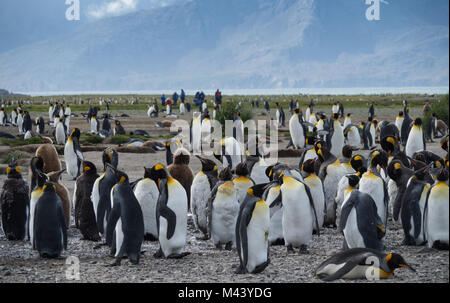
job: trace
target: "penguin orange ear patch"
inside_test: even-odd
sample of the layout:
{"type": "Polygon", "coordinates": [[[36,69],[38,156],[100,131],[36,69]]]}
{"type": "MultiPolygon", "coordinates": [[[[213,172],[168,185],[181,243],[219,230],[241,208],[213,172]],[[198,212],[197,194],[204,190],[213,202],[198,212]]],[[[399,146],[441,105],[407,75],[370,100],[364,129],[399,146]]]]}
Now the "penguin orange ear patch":
{"type": "Polygon", "coordinates": [[[386,261],[388,261],[392,258],[392,254],[390,252],[386,257],[386,261]]]}
{"type": "Polygon", "coordinates": [[[6,168],[6,173],[9,174],[11,170],[11,168],[9,167],[6,168]]]}
{"type": "Polygon", "coordinates": [[[158,164],[155,166],[155,170],[164,170],[164,166],[162,164],[158,164]]]}
{"type": "Polygon", "coordinates": [[[86,172],[90,170],[91,168],[89,166],[85,166],[84,168],[84,172],[86,172]]]}
{"type": "Polygon", "coordinates": [[[15,169],[18,173],[21,173],[21,170],[20,166],[16,166],[15,169]]]}

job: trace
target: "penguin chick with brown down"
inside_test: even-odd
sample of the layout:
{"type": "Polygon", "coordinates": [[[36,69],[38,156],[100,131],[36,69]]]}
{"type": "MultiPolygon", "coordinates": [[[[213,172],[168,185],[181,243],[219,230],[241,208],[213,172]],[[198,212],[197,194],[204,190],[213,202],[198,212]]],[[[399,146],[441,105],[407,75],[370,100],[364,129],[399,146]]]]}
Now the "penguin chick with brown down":
{"type": "Polygon", "coordinates": [[[69,197],[69,192],[65,185],[59,183],[62,173],[66,170],[65,169],[58,171],[54,171],[47,174],[50,183],[51,183],[55,186],[55,190],[56,194],[61,198],[64,213],[64,217],[66,222],[66,227],[68,228],[70,227],[71,209],[71,201],[69,197]]]}
{"type": "Polygon", "coordinates": [[[189,166],[190,159],[190,155],[189,151],[181,147],[177,149],[174,155],[174,163],[168,166],[168,170],[171,176],[179,182],[180,182],[183,187],[186,191],[188,199],[188,212],[190,212],[190,196],[191,186],[194,178],[194,174],[189,166]]]}
{"type": "Polygon", "coordinates": [[[54,145],[50,144],[42,144],[36,151],[35,155],[38,157],[40,156],[43,160],[43,173],[47,174],[48,173],[55,171],[60,171],[62,168],[61,162],[59,159],[58,154],[54,145]]]}
{"type": "Polygon", "coordinates": [[[75,217],[75,225],[80,231],[84,240],[88,240],[96,242],[101,239],[97,226],[93,203],[91,199],[91,195],[94,183],[99,176],[95,165],[91,162],[83,160],[82,165],[83,174],[78,177],[75,184],[73,200],[75,211],[74,213],[75,217]]]}

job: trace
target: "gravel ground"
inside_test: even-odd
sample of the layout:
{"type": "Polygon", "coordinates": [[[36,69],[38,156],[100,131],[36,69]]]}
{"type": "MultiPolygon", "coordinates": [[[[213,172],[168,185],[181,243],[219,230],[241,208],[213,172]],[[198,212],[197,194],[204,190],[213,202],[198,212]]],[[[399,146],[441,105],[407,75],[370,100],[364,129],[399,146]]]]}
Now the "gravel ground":
{"type": "MultiPolygon", "coordinates": [[[[320,236],[314,236],[309,246],[309,255],[304,255],[287,253],[286,248],[279,246],[271,246],[270,251],[271,264],[260,274],[234,275],[235,267],[240,263],[235,248],[231,251],[217,251],[211,241],[198,241],[195,237],[200,235],[189,222],[187,241],[184,251],[192,253],[181,260],[154,259],[153,254],[159,246],[156,242],[144,242],[142,248],[145,252],[139,265],[135,266],[124,260],[121,267],[105,267],[113,261],[106,246],[94,250],[96,243],[80,240],[81,236],[77,229],[71,227],[68,232],[69,237],[68,250],[64,252],[62,258],[54,260],[40,259],[36,251],[32,251],[30,243],[22,241],[12,242],[5,239],[2,229],[0,232],[0,282],[75,282],[66,278],[66,271],[70,268],[66,263],[66,257],[75,256],[79,261],[80,282],[182,282],[210,282],[214,283],[235,282],[253,283],[284,282],[300,283],[305,282],[322,282],[313,276],[315,268],[322,262],[341,248],[343,236],[334,229],[324,229],[320,236]]],[[[424,247],[409,247],[401,245],[403,234],[401,226],[390,219],[385,240],[386,251],[399,253],[418,271],[414,272],[404,269],[398,269],[393,277],[378,282],[416,282],[449,283],[449,251],[421,252],[424,247]]],[[[119,154],[119,169],[124,170],[132,181],[142,176],[144,165],[148,167],[166,159],[163,151],[152,154],[119,154]]],[[[84,154],[86,159],[101,167],[101,152],[88,152],[84,154]]],[[[123,123],[125,128],[137,127],[145,117],[140,119],[126,118],[123,123]]],[[[63,181],[72,195],[74,183],[67,174],[63,174],[63,181]]],[[[428,144],[428,149],[443,156],[444,152],[439,148],[438,143],[428,144]]],[[[200,162],[194,157],[190,165],[195,174],[200,168],[200,162]]],[[[282,158],[281,162],[298,165],[298,158],[282,158]]],[[[74,120],[73,126],[82,126],[82,131],[88,130],[82,119],[74,120]]],[[[149,127],[148,121],[144,129],[163,134],[168,132],[149,127]]],[[[340,280],[336,282],[368,282],[364,280],[353,281],[340,280]]],[[[0,146],[0,153],[6,152],[9,148],[0,146]]],[[[360,109],[360,117],[364,116],[367,109],[360,109]]],[[[0,174],[0,185],[6,177],[0,174]]],[[[28,180],[27,170],[24,170],[24,177],[28,180]]],[[[361,152],[366,157],[368,152],[361,152]]],[[[283,144],[288,144],[285,138],[283,144]]]]}

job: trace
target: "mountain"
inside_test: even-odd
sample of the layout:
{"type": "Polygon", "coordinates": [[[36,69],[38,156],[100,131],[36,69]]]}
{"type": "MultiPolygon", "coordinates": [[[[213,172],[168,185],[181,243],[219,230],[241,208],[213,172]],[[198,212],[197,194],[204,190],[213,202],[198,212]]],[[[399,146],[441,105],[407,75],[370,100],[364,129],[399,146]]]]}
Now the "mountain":
{"type": "Polygon", "coordinates": [[[449,57],[448,1],[434,0],[432,8],[427,1],[396,0],[380,6],[381,21],[366,21],[364,1],[329,0],[193,0],[170,6],[138,11],[124,15],[81,24],[67,34],[50,36],[45,40],[28,44],[0,54],[0,86],[17,91],[100,90],[132,90],[176,88],[243,88],[397,86],[447,86],[449,57]]]}

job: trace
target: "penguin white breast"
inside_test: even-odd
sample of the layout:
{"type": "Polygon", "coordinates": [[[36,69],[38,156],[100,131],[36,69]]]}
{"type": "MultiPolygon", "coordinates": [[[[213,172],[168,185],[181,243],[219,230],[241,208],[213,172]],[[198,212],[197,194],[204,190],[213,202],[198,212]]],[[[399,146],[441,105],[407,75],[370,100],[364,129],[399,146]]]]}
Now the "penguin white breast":
{"type": "Polygon", "coordinates": [[[248,271],[251,272],[255,269],[255,267],[263,263],[267,260],[268,245],[269,245],[268,239],[270,222],[270,213],[268,205],[263,200],[259,200],[261,201],[257,202],[253,211],[251,219],[247,227],[248,262],[246,266],[248,271]]]}
{"type": "MultiPolygon", "coordinates": [[[[315,209],[318,221],[319,227],[321,227],[324,221],[324,215],[325,199],[323,190],[323,186],[321,180],[315,175],[311,175],[304,179],[305,183],[309,186],[311,195],[312,196],[315,209]]],[[[315,220],[313,220],[313,228],[315,229],[316,228],[315,224],[315,220]]],[[[312,216],[314,215],[312,212],[312,216]]]]}
{"type": "Polygon", "coordinates": [[[375,202],[377,207],[377,212],[383,222],[386,223],[386,210],[384,202],[384,182],[381,178],[370,172],[366,172],[360,180],[359,187],[360,191],[369,194],[375,202]]]}
{"type": "MultiPolygon", "coordinates": [[[[389,178],[388,185],[388,189],[389,199],[390,213],[393,214],[393,208],[396,197],[397,197],[398,189],[397,185],[394,180],[390,179],[389,178]]],[[[399,219],[400,221],[400,217],[399,215],[399,219]]]]}
{"type": "Polygon", "coordinates": [[[75,177],[77,176],[78,172],[78,159],[76,154],[74,150],[73,142],[72,140],[68,140],[65,145],[64,152],[64,156],[66,164],[67,171],[70,176],[75,177]]]}
{"type": "Polygon", "coordinates": [[[268,166],[261,166],[259,162],[254,165],[254,166],[251,173],[251,178],[255,183],[256,184],[266,183],[269,182],[269,178],[266,176],[265,171],[267,167],[268,166]]]}
{"type": "Polygon", "coordinates": [[[338,188],[335,199],[337,206],[336,210],[337,218],[340,218],[340,213],[343,205],[344,199],[345,190],[349,187],[348,178],[345,176],[343,176],[340,180],[338,184],[338,188]]]}
{"type": "Polygon", "coordinates": [[[244,199],[247,193],[247,191],[252,185],[253,187],[253,182],[249,179],[245,177],[238,177],[233,180],[233,184],[235,185],[236,190],[236,194],[238,202],[241,203],[244,199]]]}
{"type": "Polygon", "coordinates": [[[430,194],[428,198],[428,207],[427,214],[425,219],[426,225],[426,233],[429,247],[432,247],[433,243],[438,240],[443,243],[449,244],[449,187],[444,183],[437,183],[431,190],[430,194]]]}
{"type": "Polygon", "coordinates": [[[408,137],[407,142],[405,148],[405,152],[408,157],[412,157],[414,153],[420,151],[424,149],[422,128],[416,127],[418,126],[413,126],[410,131],[408,137]]]}
{"type": "Polygon", "coordinates": [[[197,228],[201,227],[203,229],[207,227],[207,223],[206,210],[208,198],[211,192],[210,185],[207,176],[201,171],[195,175],[191,188],[191,202],[192,206],[191,209],[193,213],[194,218],[194,222],[197,228]]]}
{"type": "Polygon", "coordinates": [[[148,178],[144,178],[135,185],[134,193],[141,207],[143,215],[144,221],[144,225],[145,233],[149,233],[157,237],[156,212],[156,208],[157,202],[159,195],[159,190],[154,181],[148,178]]]}
{"type": "Polygon", "coordinates": [[[334,216],[332,213],[333,210],[331,206],[334,201],[338,187],[339,182],[343,176],[347,173],[345,171],[340,164],[334,163],[327,166],[327,174],[324,180],[323,185],[324,183],[324,188],[325,200],[327,204],[327,214],[334,216]]]}
{"type": "Polygon", "coordinates": [[[334,131],[331,139],[332,147],[330,151],[331,153],[337,157],[341,154],[343,146],[344,146],[344,138],[342,126],[338,122],[334,122],[334,131]]]}
{"type": "Polygon", "coordinates": [[[93,203],[94,212],[97,219],[97,210],[100,199],[99,184],[101,180],[105,175],[105,173],[102,174],[102,175],[95,180],[91,194],[91,199],[93,203]]]}
{"type": "Polygon", "coordinates": [[[348,144],[353,147],[359,147],[361,141],[360,140],[360,136],[358,131],[356,127],[352,126],[354,127],[351,127],[347,134],[347,136],[348,144]]]}
{"type": "Polygon", "coordinates": [[[65,135],[64,128],[62,124],[63,123],[58,123],[56,127],[56,135],[57,143],[60,144],[64,144],[65,142],[65,135]]]}
{"type": "Polygon", "coordinates": [[[350,248],[361,247],[365,248],[364,240],[358,228],[357,221],[357,216],[356,209],[353,207],[349,214],[343,231],[346,243],[347,243],[349,249],[350,248]]]}
{"type": "Polygon", "coordinates": [[[239,209],[239,204],[237,200],[236,193],[235,189],[225,191],[221,190],[224,185],[221,185],[218,190],[214,201],[213,202],[211,231],[211,235],[214,243],[219,243],[235,242],[235,232],[236,220],[238,215],[239,209]]]}

